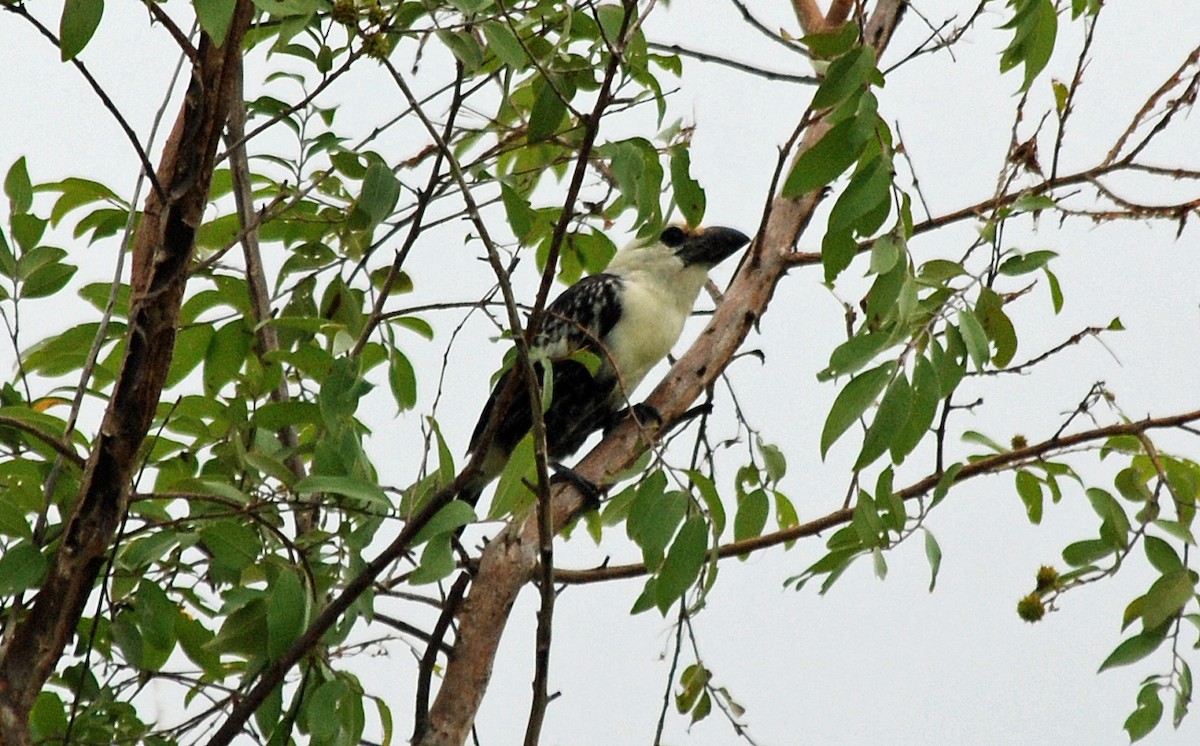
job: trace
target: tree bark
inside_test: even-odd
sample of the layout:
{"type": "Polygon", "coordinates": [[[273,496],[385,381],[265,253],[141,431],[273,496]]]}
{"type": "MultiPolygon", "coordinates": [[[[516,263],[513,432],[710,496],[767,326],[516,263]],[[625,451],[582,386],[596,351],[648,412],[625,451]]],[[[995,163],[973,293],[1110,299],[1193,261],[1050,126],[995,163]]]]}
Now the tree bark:
{"type": "MultiPolygon", "coordinates": [[[[488,544],[482,556],[476,578],[459,614],[458,637],[440,689],[429,714],[429,727],[416,746],[459,746],[466,741],[488,683],[499,642],[516,597],[536,569],[539,535],[536,515],[511,524],[488,544]]],[[[668,422],[675,421],[718,376],[740,346],[754,323],[763,315],[777,285],[790,265],[788,258],[820,199],[814,192],[795,199],[773,198],[765,224],[706,329],[646,401],[668,422]]],[[[637,426],[629,421],[609,434],[574,470],[593,484],[608,484],[644,451],[637,426]]],[[[879,0],[864,32],[865,41],[882,53],[907,6],[907,0],[879,0]]],[[[567,484],[558,486],[553,494],[552,525],[556,534],[583,505],[583,496],[567,484]]],[[[820,119],[807,129],[800,149],[811,147],[829,128],[820,119]]]]}
{"type": "Polygon", "coordinates": [[[177,321],[196,233],[207,203],[216,149],[223,129],[243,39],[253,11],[249,0],[239,0],[223,46],[218,48],[206,34],[202,36],[190,83],[156,175],[162,190],[150,193],[134,242],[131,306],[125,358],[83,475],[79,497],[64,530],[61,542],[27,616],[16,624],[0,658],[0,743],[17,746],[29,743],[28,713],[74,632],[126,512],[131,483],[141,447],[156,411],[172,356],[177,321]]]}

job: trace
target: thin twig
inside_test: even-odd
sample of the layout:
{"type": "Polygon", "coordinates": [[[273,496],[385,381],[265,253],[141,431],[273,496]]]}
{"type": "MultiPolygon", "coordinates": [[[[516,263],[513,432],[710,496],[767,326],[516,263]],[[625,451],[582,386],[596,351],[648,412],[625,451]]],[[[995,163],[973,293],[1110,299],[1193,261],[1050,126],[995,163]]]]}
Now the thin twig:
{"type": "Polygon", "coordinates": [[[648,42],[647,46],[653,50],[689,57],[704,62],[716,64],[753,75],[768,80],[795,83],[807,85],[817,85],[820,81],[817,77],[808,75],[800,75],[763,69],[747,63],[741,62],[717,55],[683,47],[677,44],[668,44],[653,42],[648,42]]]}

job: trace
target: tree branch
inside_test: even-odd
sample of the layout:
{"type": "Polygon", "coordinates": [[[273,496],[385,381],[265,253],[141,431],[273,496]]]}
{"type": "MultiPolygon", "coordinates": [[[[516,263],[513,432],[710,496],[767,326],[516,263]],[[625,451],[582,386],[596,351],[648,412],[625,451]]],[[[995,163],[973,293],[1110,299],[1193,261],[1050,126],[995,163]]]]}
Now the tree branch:
{"type": "MultiPolygon", "coordinates": [[[[953,484],[958,484],[972,478],[995,473],[1016,465],[1043,458],[1049,454],[1121,435],[1141,435],[1150,430],[1174,428],[1200,421],[1200,409],[1176,415],[1117,424],[1066,436],[1056,436],[1039,443],[987,457],[965,464],[955,477],[953,484]]],[[[834,511],[815,520],[756,537],[722,545],[709,554],[721,559],[741,556],[817,534],[850,521],[854,512],[852,507],[834,511]]],[[[644,576],[649,571],[642,562],[583,570],[558,569],[556,576],[558,582],[566,584],[583,584],[644,576]]],[[[924,496],[937,487],[943,475],[934,473],[895,493],[906,501],[924,496]]]]}

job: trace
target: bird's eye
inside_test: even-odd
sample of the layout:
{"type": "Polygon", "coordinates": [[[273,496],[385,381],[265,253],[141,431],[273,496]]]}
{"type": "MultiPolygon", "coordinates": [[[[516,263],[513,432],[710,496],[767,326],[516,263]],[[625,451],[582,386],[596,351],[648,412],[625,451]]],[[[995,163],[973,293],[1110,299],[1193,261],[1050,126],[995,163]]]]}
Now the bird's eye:
{"type": "Polygon", "coordinates": [[[687,237],[686,232],[681,228],[677,226],[670,226],[664,230],[660,236],[662,243],[669,247],[673,248],[682,244],[687,237]]]}

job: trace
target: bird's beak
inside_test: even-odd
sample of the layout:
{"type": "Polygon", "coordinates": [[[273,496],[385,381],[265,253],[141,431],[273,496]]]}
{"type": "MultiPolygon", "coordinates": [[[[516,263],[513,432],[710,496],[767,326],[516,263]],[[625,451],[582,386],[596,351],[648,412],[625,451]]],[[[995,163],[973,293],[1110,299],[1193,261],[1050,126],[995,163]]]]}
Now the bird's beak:
{"type": "Polygon", "coordinates": [[[686,239],[676,250],[676,254],[688,265],[702,264],[711,267],[715,266],[749,243],[750,239],[740,231],[731,228],[715,226],[697,232],[686,239]]]}

